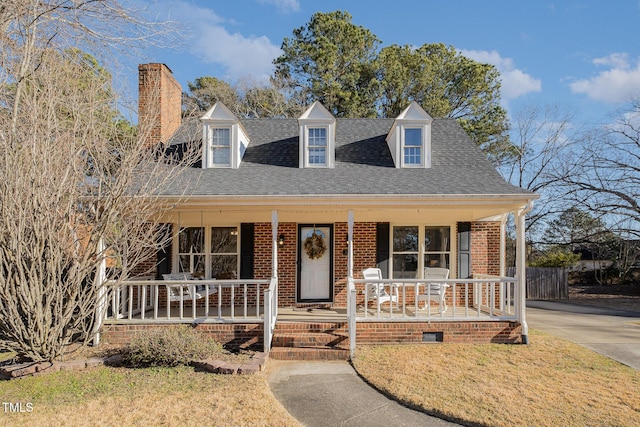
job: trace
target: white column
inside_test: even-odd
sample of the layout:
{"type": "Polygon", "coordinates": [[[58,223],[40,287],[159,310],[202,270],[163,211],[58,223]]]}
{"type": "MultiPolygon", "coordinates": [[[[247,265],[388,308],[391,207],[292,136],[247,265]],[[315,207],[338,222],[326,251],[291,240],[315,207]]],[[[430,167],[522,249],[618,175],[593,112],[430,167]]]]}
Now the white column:
{"type": "Polygon", "coordinates": [[[100,344],[100,330],[103,323],[107,303],[106,298],[106,291],[105,287],[106,275],[106,256],[104,243],[103,239],[100,239],[97,246],[96,255],[101,259],[95,274],[96,298],[95,316],[94,323],[94,332],[93,345],[96,346],[100,344]]]}
{"type": "Polygon", "coordinates": [[[506,276],[506,223],[508,219],[509,215],[505,214],[502,219],[500,225],[500,261],[499,274],[502,278],[506,276]]]}
{"type": "Polygon", "coordinates": [[[516,232],[516,280],[518,303],[516,308],[517,312],[517,317],[522,326],[522,339],[524,344],[528,344],[528,326],[526,322],[526,246],[525,223],[525,215],[534,207],[531,201],[526,207],[517,211],[515,220],[516,232]]]}
{"type": "Polygon", "coordinates": [[[278,278],[278,214],[277,210],[273,210],[272,213],[272,278],[278,278]]]}
{"type": "Polygon", "coordinates": [[[348,260],[347,258],[348,263],[348,277],[353,279],[353,236],[354,218],[354,214],[352,210],[348,210],[348,260]]]}

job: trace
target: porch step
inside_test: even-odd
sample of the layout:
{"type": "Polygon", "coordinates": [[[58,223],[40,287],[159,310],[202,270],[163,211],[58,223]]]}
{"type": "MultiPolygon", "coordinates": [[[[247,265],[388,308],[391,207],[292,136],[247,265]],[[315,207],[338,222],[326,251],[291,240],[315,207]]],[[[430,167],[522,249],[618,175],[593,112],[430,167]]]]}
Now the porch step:
{"type": "Polygon", "coordinates": [[[324,347],[314,348],[288,347],[272,347],[268,356],[273,359],[278,360],[322,361],[349,360],[349,349],[324,347]]]}
{"type": "Polygon", "coordinates": [[[275,329],[269,358],[281,360],[348,360],[349,356],[347,326],[346,322],[278,322],[275,329]]]}

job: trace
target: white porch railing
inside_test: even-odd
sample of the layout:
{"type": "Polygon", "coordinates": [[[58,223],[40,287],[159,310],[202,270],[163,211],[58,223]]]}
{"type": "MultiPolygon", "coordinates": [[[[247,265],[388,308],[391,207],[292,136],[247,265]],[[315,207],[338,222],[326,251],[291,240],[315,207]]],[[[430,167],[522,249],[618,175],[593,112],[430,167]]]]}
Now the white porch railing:
{"type": "Polygon", "coordinates": [[[278,278],[272,278],[268,288],[264,293],[264,322],[263,326],[264,332],[264,351],[267,355],[270,352],[273,335],[275,328],[278,312],[278,278]]]}
{"type": "Polygon", "coordinates": [[[429,280],[425,279],[347,279],[347,315],[350,357],[355,357],[356,341],[356,323],[369,321],[384,322],[405,321],[409,322],[452,321],[521,321],[518,317],[518,308],[519,294],[522,290],[517,285],[517,279],[512,277],[499,277],[486,275],[470,279],[429,280]],[[440,310],[440,305],[424,304],[424,298],[416,298],[416,295],[423,295],[436,284],[440,285],[444,284],[448,285],[445,295],[447,307],[445,311],[440,310]],[[365,290],[366,286],[382,284],[389,295],[396,295],[396,289],[398,298],[397,305],[391,304],[387,301],[382,306],[377,304],[375,298],[369,298],[365,290]],[[370,308],[371,301],[374,308],[370,308]]]}
{"type": "Polygon", "coordinates": [[[517,321],[517,313],[515,304],[518,300],[518,289],[516,285],[516,279],[512,277],[503,277],[487,276],[483,278],[437,280],[419,279],[353,279],[354,285],[363,300],[362,309],[357,311],[351,302],[350,309],[354,311],[356,321],[374,320],[379,321],[391,321],[395,320],[410,321],[436,321],[440,320],[453,321],[462,321],[477,320],[481,321],[502,320],[517,321]],[[415,296],[426,294],[428,289],[439,284],[445,284],[450,285],[445,294],[447,309],[442,311],[438,305],[424,304],[424,298],[420,299],[415,296]],[[382,305],[376,304],[375,298],[369,298],[364,288],[372,284],[382,284],[390,295],[398,295],[398,305],[386,302],[382,305]]]}
{"type": "Polygon", "coordinates": [[[216,322],[251,321],[262,322],[261,309],[261,292],[267,289],[271,290],[271,279],[259,280],[184,280],[175,281],[159,280],[136,280],[120,282],[105,281],[107,307],[102,310],[105,321],[127,320],[132,321],[186,321],[204,320],[216,322]],[[169,287],[194,290],[190,292],[178,292],[179,300],[172,296],[169,287]],[[172,313],[177,310],[177,316],[172,313]],[[162,294],[161,289],[166,290],[162,294]]]}

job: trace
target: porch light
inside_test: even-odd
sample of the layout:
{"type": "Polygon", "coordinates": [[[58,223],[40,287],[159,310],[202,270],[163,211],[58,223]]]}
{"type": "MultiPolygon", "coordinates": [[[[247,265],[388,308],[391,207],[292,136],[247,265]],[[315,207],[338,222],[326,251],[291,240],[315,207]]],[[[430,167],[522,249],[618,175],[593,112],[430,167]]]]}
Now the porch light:
{"type": "Polygon", "coordinates": [[[283,247],[285,242],[285,238],[284,234],[280,234],[278,238],[278,245],[279,247],[283,247]]]}

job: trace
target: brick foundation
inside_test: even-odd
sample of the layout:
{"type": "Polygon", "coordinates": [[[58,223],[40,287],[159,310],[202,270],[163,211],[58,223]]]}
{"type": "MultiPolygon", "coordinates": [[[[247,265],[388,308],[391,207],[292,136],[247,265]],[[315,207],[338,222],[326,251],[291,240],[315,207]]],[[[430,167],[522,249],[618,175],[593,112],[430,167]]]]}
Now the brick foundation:
{"type": "Polygon", "coordinates": [[[475,344],[496,343],[522,343],[521,337],[522,329],[518,322],[436,322],[426,323],[404,322],[358,322],[356,343],[362,344],[423,343],[423,334],[429,334],[442,333],[442,343],[471,343],[475,344]]]}
{"type": "MultiPolygon", "coordinates": [[[[242,348],[262,348],[264,333],[262,324],[243,324],[235,323],[231,324],[203,323],[195,326],[195,330],[205,333],[227,347],[242,348]]],[[[147,324],[147,325],[119,325],[106,325],[101,335],[101,340],[104,344],[113,345],[126,345],[138,333],[151,330],[165,328],[169,328],[176,325],[147,324]]]]}

